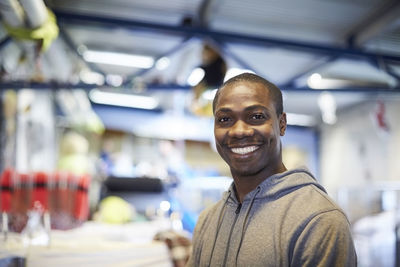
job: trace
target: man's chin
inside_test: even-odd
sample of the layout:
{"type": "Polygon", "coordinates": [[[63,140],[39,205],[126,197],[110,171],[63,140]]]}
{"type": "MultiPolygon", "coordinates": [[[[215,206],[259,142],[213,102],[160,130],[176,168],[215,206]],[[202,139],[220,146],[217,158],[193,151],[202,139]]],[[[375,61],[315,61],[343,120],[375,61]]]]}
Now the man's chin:
{"type": "Polygon", "coordinates": [[[252,169],[248,168],[231,168],[232,175],[235,176],[253,176],[259,173],[259,170],[252,169]]]}

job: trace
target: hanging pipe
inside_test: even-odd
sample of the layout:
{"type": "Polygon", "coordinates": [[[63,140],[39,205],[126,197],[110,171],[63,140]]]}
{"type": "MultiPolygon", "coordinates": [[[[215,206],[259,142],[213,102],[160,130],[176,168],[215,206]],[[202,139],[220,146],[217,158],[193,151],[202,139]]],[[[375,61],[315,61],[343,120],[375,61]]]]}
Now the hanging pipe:
{"type": "Polygon", "coordinates": [[[47,9],[43,1],[44,0],[19,0],[25,12],[27,20],[27,26],[31,28],[36,28],[41,26],[46,22],[48,18],[48,14],[47,9]]]}
{"type": "Polygon", "coordinates": [[[0,0],[0,13],[3,19],[6,24],[12,27],[23,27],[24,25],[24,17],[25,17],[23,9],[19,2],[16,0],[0,0]]]}

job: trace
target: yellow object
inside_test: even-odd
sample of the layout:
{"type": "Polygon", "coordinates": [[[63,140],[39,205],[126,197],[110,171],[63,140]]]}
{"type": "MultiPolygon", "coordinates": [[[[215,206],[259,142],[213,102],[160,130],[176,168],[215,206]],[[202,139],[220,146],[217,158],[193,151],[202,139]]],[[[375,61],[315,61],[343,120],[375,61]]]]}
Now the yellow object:
{"type": "Polygon", "coordinates": [[[192,111],[195,115],[206,117],[212,117],[213,115],[212,105],[212,101],[198,101],[194,100],[191,107],[192,111]]]}
{"type": "Polygon", "coordinates": [[[100,202],[99,219],[103,222],[113,224],[120,224],[125,223],[131,221],[134,214],[134,210],[132,206],[127,202],[121,198],[116,196],[109,196],[104,199],[100,202]]]}
{"type": "Polygon", "coordinates": [[[6,30],[7,30],[8,34],[17,39],[25,40],[40,41],[42,42],[41,50],[43,51],[47,50],[51,43],[58,37],[59,29],[56,23],[56,18],[53,12],[48,9],[48,19],[44,24],[37,28],[32,29],[23,27],[14,27],[10,26],[5,23],[3,23],[6,30]]]}
{"type": "Polygon", "coordinates": [[[86,116],[88,116],[86,127],[86,130],[93,132],[100,135],[104,133],[105,129],[105,127],[103,123],[96,113],[92,112],[86,116]]]}
{"type": "Polygon", "coordinates": [[[72,173],[76,175],[81,175],[85,174],[90,173],[89,162],[88,156],[86,155],[74,154],[72,155],[65,155],[61,157],[57,165],[58,170],[63,171],[67,171],[72,173]]]}
{"type": "Polygon", "coordinates": [[[60,144],[60,153],[59,160],[57,165],[58,169],[74,173],[74,174],[78,175],[90,173],[92,171],[89,158],[89,143],[87,139],[82,135],[76,132],[71,131],[63,135],[60,144]]]}

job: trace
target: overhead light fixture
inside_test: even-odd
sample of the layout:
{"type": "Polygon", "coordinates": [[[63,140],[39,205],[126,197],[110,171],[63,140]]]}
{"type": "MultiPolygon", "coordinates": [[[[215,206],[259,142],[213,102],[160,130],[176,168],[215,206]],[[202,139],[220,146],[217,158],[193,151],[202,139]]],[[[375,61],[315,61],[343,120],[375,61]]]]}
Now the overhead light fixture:
{"type": "Polygon", "coordinates": [[[106,64],[122,66],[140,68],[147,69],[152,67],[154,63],[154,59],[148,56],[128,54],[111,52],[101,51],[87,50],[83,52],[83,58],[89,62],[106,64]]]}
{"type": "Polygon", "coordinates": [[[315,126],[315,120],[313,116],[304,114],[292,113],[286,113],[287,119],[287,123],[288,125],[301,126],[310,127],[315,126]]]}
{"type": "Polygon", "coordinates": [[[157,108],[158,104],[159,104],[157,100],[152,97],[148,96],[137,95],[113,92],[101,91],[97,89],[94,89],[89,92],[89,97],[94,103],[108,105],[112,105],[117,106],[134,108],[151,110],[157,108]]]}
{"type": "Polygon", "coordinates": [[[122,85],[123,81],[123,77],[121,75],[113,74],[109,74],[106,76],[106,80],[107,84],[111,85],[112,86],[117,87],[121,85],[122,85]]]}
{"type": "Polygon", "coordinates": [[[162,57],[156,61],[156,65],[155,65],[158,71],[159,70],[165,70],[170,64],[170,59],[167,57],[162,57]]]}
{"type": "Polygon", "coordinates": [[[318,73],[313,73],[307,80],[307,85],[311,88],[315,89],[319,89],[321,88],[322,76],[318,73]]]}
{"type": "Polygon", "coordinates": [[[336,111],[336,102],[334,96],[329,92],[322,92],[318,98],[318,104],[321,111],[323,122],[330,125],[335,124],[337,120],[336,111]]]}
{"type": "Polygon", "coordinates": [[[86,70],[82,70],[79,74],[79,76],[82,81],[87,84],[95,84],[100,86],[104,84],[105,80],[105,78],[102,74],[95,72],[86,70]]]}
{"type": "Polygon", "coordinates": [[[195,68],[188,77],[187,82],[190,86],[194,86],[198,84],[203,78],[205,74],[204,70],[201,68],[195,68]]]}
{"type": "Polygon", "coordinates": [[[317,73],[313,73],[313,74],[309,76],[307,80],[307,84],[310,88],[315,89],[337,89],[354,86],[357,87],[372,87],[377,86],[379,87],[386,86],[386,83],[381,83],[374,81],[366,81],[354,79],[352,79],[344,77],[323,77],[321,74],[317,73]]]}

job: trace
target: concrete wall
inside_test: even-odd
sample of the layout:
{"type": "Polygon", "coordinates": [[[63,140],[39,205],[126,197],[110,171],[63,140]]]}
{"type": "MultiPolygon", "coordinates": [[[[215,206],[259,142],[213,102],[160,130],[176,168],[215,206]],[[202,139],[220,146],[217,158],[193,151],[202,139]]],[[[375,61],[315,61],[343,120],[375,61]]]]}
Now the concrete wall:
{"type": "Polygon", "coordinates": [[[361,207],[368,205],[370,209],[377,209],[373,207],[379,199],[374,200],[377,196],[375,191],[380,190],[390,183],[393,189],[400,189],[400,97],[379,99],[349,108],[338,113],[338,121],[334,126],[322,126],[320,137],[320,161],[321,181],[332,197],[336,199],[349,210],[354,210],[367,207],[361,207]],[[377,118],[379,111],[379,101],[385,104],[384,119],[389,128],[379,127],[377,118]]]}

